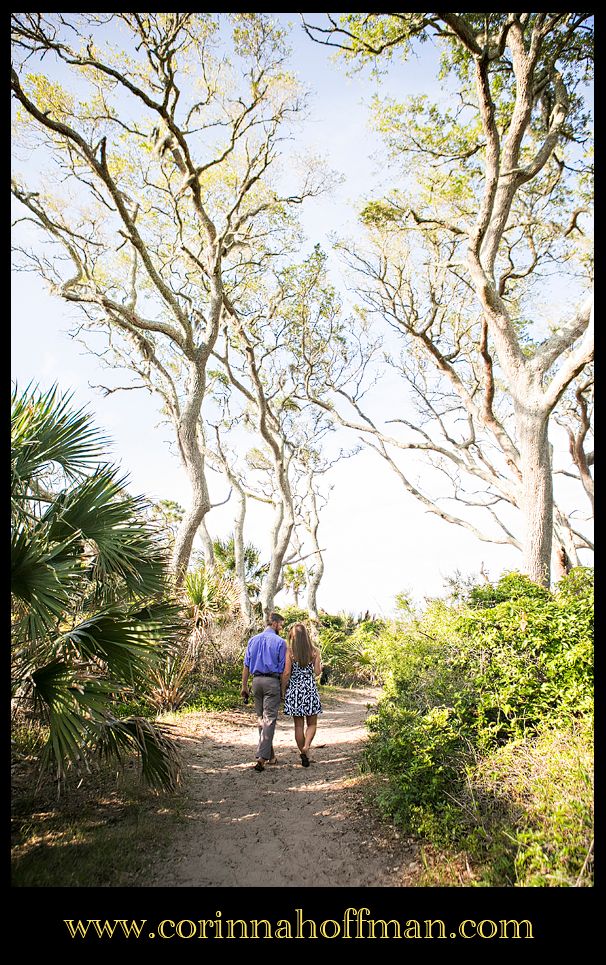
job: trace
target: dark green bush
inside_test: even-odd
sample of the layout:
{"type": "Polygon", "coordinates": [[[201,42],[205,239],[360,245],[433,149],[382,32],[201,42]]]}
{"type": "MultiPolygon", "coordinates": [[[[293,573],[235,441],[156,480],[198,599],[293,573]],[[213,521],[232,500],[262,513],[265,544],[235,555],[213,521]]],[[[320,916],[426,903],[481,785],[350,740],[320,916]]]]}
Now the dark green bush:
{"type": "Polygon", "coordinates": [[[593,595],[588,585],[589,573],[564,578],[553,594],[518,574],[510,574],[498,582],[495,595],[502,598],[493,605],[462,614],[456,627],[462,643],[452,665],[474,682],[455,699],[456,710],[465,731],[476,738],[479,746],[488,747],[525,734],[548,717],[552,722],[582,715],[592,709],[593,701],[593,595]]]}

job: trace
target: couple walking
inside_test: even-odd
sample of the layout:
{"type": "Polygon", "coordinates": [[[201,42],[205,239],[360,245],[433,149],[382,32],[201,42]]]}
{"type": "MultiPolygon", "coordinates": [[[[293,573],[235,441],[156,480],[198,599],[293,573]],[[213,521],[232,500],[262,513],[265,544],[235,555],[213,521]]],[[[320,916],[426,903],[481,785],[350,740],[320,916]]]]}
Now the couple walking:
{"type": "Polygon", "coordinates": [[[317,726],[317,716],[322,710],[315,679],[321,672],[320,653],[313,647],[306,627],[300,623],[293,625],[288,634],[288,644],[280,635],[285,619],[278,613],[270,613],[267,628],[249,640],[245,653],[241,694],[246,702],[249,697],[248,679],[253,676],[252,686],[259,731],[259,739],[254,770],[263,771],[265,766],[277,763],[273,749],[273,738],[281,700],[284,700],[284,713],[294,718],[295,738],[300,754],[302,766],[308,767],[310,763],[308,754],[317,726]]]}

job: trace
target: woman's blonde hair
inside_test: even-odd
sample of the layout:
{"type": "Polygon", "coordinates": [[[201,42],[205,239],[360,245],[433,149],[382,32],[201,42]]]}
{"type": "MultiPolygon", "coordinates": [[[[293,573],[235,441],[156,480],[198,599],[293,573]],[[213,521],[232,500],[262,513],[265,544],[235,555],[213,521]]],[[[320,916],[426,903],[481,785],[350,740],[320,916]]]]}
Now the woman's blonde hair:
{"type": "Polygon", "coordinates": [[[288,640],[293,659],[302,667],[306,667],[312,662],[314,655],[314,649],[310,639],[306,626],[302,623],[298,623],[293,625],[289,631],[288,640]]]}

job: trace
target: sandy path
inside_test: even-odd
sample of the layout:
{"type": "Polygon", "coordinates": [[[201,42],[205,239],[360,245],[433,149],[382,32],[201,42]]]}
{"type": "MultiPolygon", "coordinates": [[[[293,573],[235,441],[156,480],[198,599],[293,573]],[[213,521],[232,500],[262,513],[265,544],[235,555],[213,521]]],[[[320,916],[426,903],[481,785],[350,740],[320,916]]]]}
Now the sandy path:
{"type": "Polygon", "coordinates": [[[252,707],[214,714],[194,713],[180,719],[175,728],[185,760],[185,786],[188,800],[184,818],[171,849],[175,860],[152,866],[148,885],[173,887],[346,886],[388,886],[412,884],[419,865],[411,844],[387,832],[364,804],[359,787],[358,763],[366,733],[364,721],[379,692],[372,689],[342,690],[322,696],[323,706],[309,768],[302,768],[294,739],[292,721],[280,714],[273,744],[279,763],[258,774],[253,768],[257,729],[252,707]]]}

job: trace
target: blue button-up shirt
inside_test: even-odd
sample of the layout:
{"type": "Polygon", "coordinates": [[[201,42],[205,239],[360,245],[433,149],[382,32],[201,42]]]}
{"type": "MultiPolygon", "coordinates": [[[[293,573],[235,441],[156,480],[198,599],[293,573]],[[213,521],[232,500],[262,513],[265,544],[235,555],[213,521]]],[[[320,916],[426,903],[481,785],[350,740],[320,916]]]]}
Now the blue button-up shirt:
{"type": "Polygon", "coordinates": [[[285,670],[286,642],[271,627],[267,627],[263,632],[252,637],[248,643],[243,663],[248,667],[251,674],[280,674],[285,670]]]}

